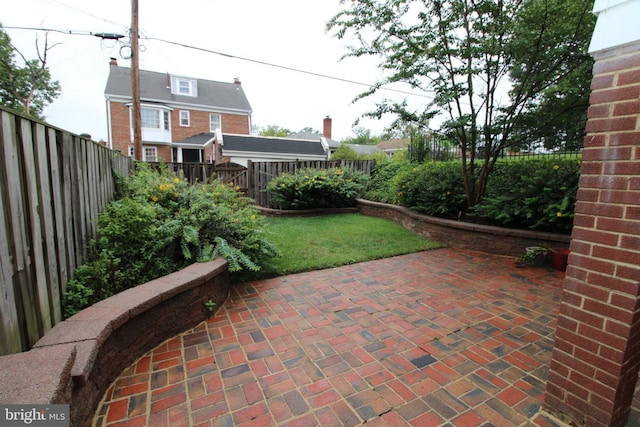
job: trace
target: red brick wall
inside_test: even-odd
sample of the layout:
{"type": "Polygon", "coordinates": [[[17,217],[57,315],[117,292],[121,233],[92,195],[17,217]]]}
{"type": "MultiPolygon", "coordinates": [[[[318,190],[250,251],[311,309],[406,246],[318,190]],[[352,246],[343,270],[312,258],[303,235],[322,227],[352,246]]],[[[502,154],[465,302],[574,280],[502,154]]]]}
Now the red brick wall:
{"type": "Polygon", "coordinates": [[[167,145],[157,145],[157,151],[158,161],[165,162],[171,162],[172,160],[171,146],[167,145]]]}
{"type": "MultiPolygon", "coordinates": [[[[182,111],[190,111],[190,127],[184,127],[179,125],[179,110],[174,110],[171,115],[172,137],[173,141],[177,141],[182,140],[190,136],[196,135],[205,132],[210,132],[210,113],[201,111],[183,109],[182,111]]],[[[221,114],[222,124],[222,133],[245,134],[250,134],[249,119],[247,115],[243,115],[227,114],[221,114]]]]}
{"type": "Polygon", "coordinates": [[[596,56],[583,158],[569,262],[556,332],[556,341],[551,361],[545,403],[546,409],[581,425],[596,426],[611,426],[624,425],[627,419],[640,364],[640,43],[603,52],[596,56]]]}
{"type": "Polygon", "coordinates": [[[111,102],[110,105],[111,129],[111,136],[112,148],[121,152],[126,155],[128,154],[128,147],[131,143],[131,127],[129,109],[124,103],[117,103],[111,102]]]}
{"type": "MultiPolygon", "coordinates": [[[[129,145],[131,145],[131,127],[129,109],[124,103],[117,103],[113,102],[110,104],[111,112],[110,111],[112,124],[111,137],[113,148],[127,154],[129,145]]],[[[179,109],[175,109],[171,114],[172,141],[178,141],[197,134],[205,132],[210,132],[210,125],[209,112],[190,110],[190,126],[186,127],[180,126],[179,119],[179,109]]],[[[222,113],[222,132],[226,133],[241,134],[250,134],[249,116],[244,115],[222,113]]],[[[162,161],[172,161],[170,146],[158,146],[158,155],[162,161]]]]}

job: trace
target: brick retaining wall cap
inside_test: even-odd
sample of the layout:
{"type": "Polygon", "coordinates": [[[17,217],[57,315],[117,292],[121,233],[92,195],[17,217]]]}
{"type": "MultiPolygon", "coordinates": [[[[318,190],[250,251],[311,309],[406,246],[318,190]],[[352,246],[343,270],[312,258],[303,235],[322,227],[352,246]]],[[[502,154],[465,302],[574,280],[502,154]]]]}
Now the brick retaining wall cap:
{"type": "Polygon", "coordinates": [[[72,344],[68,344],[33,350],[27,352],[4,356],[0,360],[0,402],[4,404],[48,404],[65,403],[65,390],[70,378],[72,366],[76,356],[76,347],[72,344]],[[37,369],[45,366],[47,369],[37,369]]]}
{"type": "MultiPolygon", "coordinates": [[[[109,338],[113,332],[125,328],[128,322],[170,299],[204,284],[228,270],[227,262],[221,257],[211,261],[193,264],[179,271],[124,291],[84,309],[66,320],[57,324],[38,341],[30,351],[0,357],[0,403],[7,404],[13,403],[32,404],[69,403],[82,405],[82,402],[70,402],[73,387],[79,389],[87,383],[102,346],[109,338]]],[[[95,402],[85,402],[90,405],[95,402]]]]}
{"type": "Polygon", "coordinates": [[[373,207],[395,211],[412,219],[427,223],[463,230],[488,234],[499,236],[507,236],[537,239],[562,243],[569,243],[572,236],[553,233],[491,226],[447,219],[430,216],[418,213],[402,206],[393,205],[361,199],[357,199],[358,204],[364,206],[368,205],[373,207]]]}

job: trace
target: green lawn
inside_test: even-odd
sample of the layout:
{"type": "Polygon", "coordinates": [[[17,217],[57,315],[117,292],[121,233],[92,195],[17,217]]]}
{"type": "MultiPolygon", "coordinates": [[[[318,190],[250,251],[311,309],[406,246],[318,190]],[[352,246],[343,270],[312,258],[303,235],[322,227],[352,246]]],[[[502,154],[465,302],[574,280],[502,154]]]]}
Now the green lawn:
{"type": "Polygon", "coordinates": [[[396,223],[388,220],[356,214],[339,214],[311,217],[267,217],[267,236],[281,250],[282,256],[273,259],[268,267],[264,269],[261,276],[270,277],[298,272],[334,267],[364,261],[388,257],[441,247],[441,244],[414,234],[396,223]]]}

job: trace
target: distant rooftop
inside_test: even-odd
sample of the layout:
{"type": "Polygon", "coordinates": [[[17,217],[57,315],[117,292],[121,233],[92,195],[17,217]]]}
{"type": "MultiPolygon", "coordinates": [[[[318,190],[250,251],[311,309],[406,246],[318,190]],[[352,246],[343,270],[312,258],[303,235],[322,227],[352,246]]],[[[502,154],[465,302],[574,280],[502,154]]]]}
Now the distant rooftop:
{"type": "MultiPolygon", "coordinates": [[[[140,70],[140,93],[141,101],[146,102],[181,103],[186,104],[199,105],[227,110],[241,111],[251,113],[251,107],[239,81],[231,83],[192,78],[191,80],[197,81],[197,92],[196,96],[172,94],[169,85],[170,74],[150,71],[140,70]]],[[[131,70],[127,67],[122,67],[112,63],[104,95],[131,98],[132,94],[131,85],[131,70]]]]}
{"type": "Polygon", "coordinates": [[[262,153],[281,153],[285,154],[296,153],[303,155],[326,155],[320,140],[296,139],[289,137],[284,138],[274,137],[267,137],[247,135],[223,134],[222,137],[223,149],[226,151],[234,151],[262,153]]]}

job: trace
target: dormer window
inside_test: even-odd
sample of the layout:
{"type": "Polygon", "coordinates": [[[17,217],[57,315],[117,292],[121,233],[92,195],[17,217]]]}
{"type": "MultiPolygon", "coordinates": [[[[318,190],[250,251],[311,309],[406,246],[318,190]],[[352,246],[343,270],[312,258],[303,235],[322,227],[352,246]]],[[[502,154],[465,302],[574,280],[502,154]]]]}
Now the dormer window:
{"type": "Polygon", "coordinates": [[[187,80],[180,80],[178,81],[179,85],[179,93],[185,95],[191,95],[191,82],[187,80]]]}
{"type": "Polygon", "coordinates": [[[175,95],[179,95],[195,97],[197,96],[197,80],[181,77],[171,76],[171,93],[175,95]]]}

